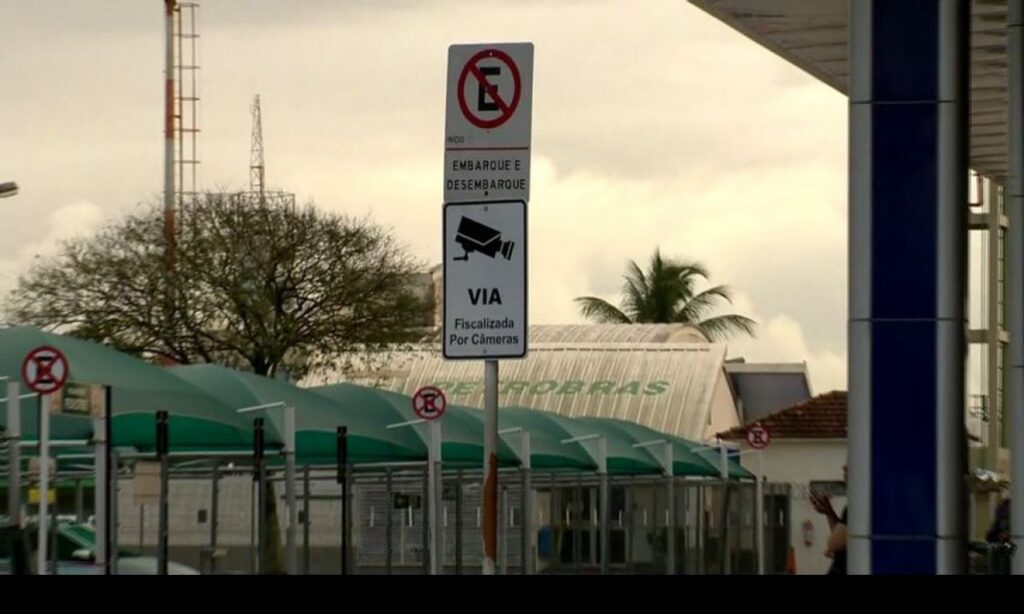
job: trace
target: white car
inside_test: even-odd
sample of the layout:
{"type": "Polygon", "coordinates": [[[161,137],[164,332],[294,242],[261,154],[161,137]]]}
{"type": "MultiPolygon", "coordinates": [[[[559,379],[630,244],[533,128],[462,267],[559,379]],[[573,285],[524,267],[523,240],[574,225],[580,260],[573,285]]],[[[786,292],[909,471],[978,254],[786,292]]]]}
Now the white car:
{"type": "MultiPolygon", "coordinates": [[[[56,530],[57,538],[56,544],[57,562],[56,575],[98,575],[103,571],[95,564],[96,556],[96,538],[94,529],[86,524],[74,523],[59,523],[56,530]]],[[[117,575],[157,575],[158,561],[156,557],[148,556],[141,556],[125,551],[120,551],[117,560],[117,575]]],[[[173,561],[168,561],[168,575],[200,575],[199,571],[193,568],[173,561]]],[[[10,573],[6,568],[10,566],[8,562],[10,558],[9,554],[0,552],[0,576],[10,573]]],[[[29,543],[34,547],[37,542],[34,525],[30,525],[26,531],[29,543]]],[[[30,560],[34,563],[34,551],[30,560]]]]}

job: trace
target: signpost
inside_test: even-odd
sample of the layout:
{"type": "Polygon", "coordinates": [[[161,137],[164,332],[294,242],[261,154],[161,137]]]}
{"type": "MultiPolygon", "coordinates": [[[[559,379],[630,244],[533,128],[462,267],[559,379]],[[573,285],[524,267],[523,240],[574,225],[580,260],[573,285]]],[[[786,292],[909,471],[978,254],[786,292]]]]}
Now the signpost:
{"type": "MultiPolygon", "coordinates": [[[[93,422],[93,439],[95,466],[94,510],[97,519],[96,532],[97,542],[96,563],[105,575],[110,574],[109,541],[110,521],[109,512],[109,484],[112,471],[109,452],[110,430],[110,388],[104,385],[67,381],[59,389],[47,395],[51,413],[87,417],[91,417],[93,422]]],[[[140,499],[139,490],[136,490],[136,500],[140,499]]]]}
{"type": "MultiPolygon", "coordinates": [[[[39,394],[39,457],[41,466],[45,468],[49,465],[50,394],[59,391],[69,376],[69,368],[67,359],[61,351],[51,346],[41,346],[29,351],[22,364],[22,379],[31,390],[39,394]]],[[[37,568],[40,574],[47,574],[47,557],[49,498],[45,495],[39,499],[37,568]]],[[[49,471],[43,469],[40,473],[39,491],[43,493],[49,493],[49,471]]]]}
{"type": "Polygon", "coordinates": [[[341,509],[342,513],[341,524],[342,535],[341,540],[341,575],[348,575],[350,532],[349,514],[350,508],[350,481],[351,473],[349,465],[348,440],[348,426],[337,426],[336,431],[336,479],[341,489],[342,504],[341,509]]]}
{"type": "Polygon", "coordinates": [[[445,305],[444,356],[451,359],[485,359],[483,536],[483,574],[494,575],[497,546],[497,424],[498,358],[523,358],[527,352],[526,291],[526,207],[530,191],[530,159],[532,126],[533,43],[450,45],[448,57],[444,176],[444,221],[443,225],[445,305]]]}
{"type": "Polygon", "coordinates": [[[418,389],[412,398],[413,411],[427,423],[428,435],[428,493],[430,568],[431,575],[443,574],[444,544],[441,508],[443,499],[442,470],[442,444],[441,419],[446,409],[446,399],[443,391],[435,387],[428,386],[418,389]]]}
{"type": "Polygon", "coordinates": [[[67,359],[61,351],[51,346],[41,346],[34,349],[27,354],[23,362],[22,369],[23,380],[31,390],[42,395],[50,394],[59,390],[67,380],[69,372],[67,359]]]}
{"type": "Polygon", "coordinates": [[[532,100],[533,43],[492,45],[454,45],[449,48],[445,145],[444,202],[460,202],[488,200],[529,200],[532,100]]]}
{"type": "Polygon", "coordinates": [[[412,398],[412,402],[414,411],[420,418],[430,421],[440,418],[444,413],[446,409],[446,398],[442,390],[432,386],[429,386],[418,389],[412,398]]]}
{"type": "Polygon", "coordinates": [[[443,352],[447,359],[476,359],[523,358],[527,351],[527,312],[526,205],[522,200],[508,202],[447,204],[444,209],[444,299],[443,352]]]}
{"type": "Polygon", "coordinates": [[[158,520],[158,546],[157,550],[158,560],[157,575],[168,575],[169,567],[169,450],[170,443],[169,428],[169,415],[167,411],[161,410],[156,412],[156,431],[155,435],[156,449],[156,454],[159,465],[158,520]]]}
{"type": "Polygon", "coordinates": [[[747,429],[746,439],[751,448],[761,450],[767,447],[771,440],[770,432],[766,428],[759,424],[756,424],[747,429]]]}
{"type": "Polygon", "coordinates": [[[771,440],[770,431],[760,424],[756,424],[747,429],[746,436],[747,443],[755,450],[757,450],[758,466],[756,488],[755,525],[756,529],[757,563],[758,574],[763,576],[765,567],[764,556],[764,526],[765,522],[763,509],[764,499],[764,450],[769,444],[771,440]]]}

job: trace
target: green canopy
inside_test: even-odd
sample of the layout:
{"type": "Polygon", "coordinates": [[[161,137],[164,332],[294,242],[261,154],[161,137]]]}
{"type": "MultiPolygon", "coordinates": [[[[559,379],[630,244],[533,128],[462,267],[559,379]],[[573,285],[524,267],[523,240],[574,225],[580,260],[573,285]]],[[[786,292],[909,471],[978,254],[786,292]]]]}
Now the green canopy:
{"type": "MultiPolygon", "coordinates": [[[[543,412],[519,407],[502,407],[499,412],[499,430],[512,429],[521,429],[530,432],[531,464],[532,469],[550,471],[567,470],[592,471],[596,469],[596,462],[581,443],[571,443],[563,444],[562,440],[571,437],[560,425],[544,419],[543,412]]],[[[519,434],[514,432],[501,435],[502,439],[518,452],[520,443],[519,434]]],[[[472,412],[473,416],[482,422],[484,417],[482,412],[472,412]]]]}
{"type": "MultiPolygon", "coordinates": [[[[164,369],[102,345],[70,337],[47,333],[35,328],[17,327],[0,329],[0,374],[16,381],[21,379],[22,362],[29,351],[43,345],[55,347],[66,355],[69,365],[69,381],[110,386],[112,391],[112,432],[114,445],[134,447],[147,452],[155,447],[155,411],[169,411],[169,437],[172,450],[176,451],[244,448],[251,445],[250,429],[245,419],[223,404],[164,369]]],[[[88,417],[57,414],[51,418],[51,439],[88,439],[92,437],[92,420],[88,417]]],[[[37,435],[38,397],[22,399],[22,431],[24,439],[35,439],[37,435]]],[[[6,412],[0,411],[0,426],[6,426],[6,412]]],[[[22,385],[21,394],[30,392],[22,385]]]]}
{"type": "MultiPolygon", "coordinates": [[[[673,464],[673,475],[678,477],[693,476],[715,477],[720,475],[718,464],[713,464],[693,450],[698,444],[673,436],[664,434],[642,425],[616,419],[584,417],[575,419],[585,424],[606,424],[611,428],[618,430],[623,436],[632,441],[634,445],[661,440],[668,441],[672,448],[673,464]]],[[[644,447],[651,455],[660,461],[663,446],[644,447]]]]}
{"type": "MultiPolygon", "coordinates": [[[[296,455],[298,463],[333,464],[336,460],[336,428],[341,425],[348,428],[348,448],[350,461],[354,464],[387,462],[422,461],[426,459],[426,446],[408,429],[388,429],[387,424],[402,420],[388,404],[380,399],[370,390],[346,384],[339,385],[331,391],[298,388],[282,381],[213,365],[194,365],[172,368],[172,373],[231,406],[241,408],[280,403],[295,408],[296,432],[296,455]]],[[[271,429],[277,439],[283,432],[283,410],[269,407],[265,412],[245,414],[250,422],[256,415],[266,415],[269,433],[271,429]]]]}
{"type": "MultiPolygon", "coordinates": [[[[19,381],[23,359],[34,348],[45,345],[60,349],[68,358],[71,383],[107,385],[111,388],[113,446],[151,452],[155,443],[155,412],[161,410],[169,411],[171,451],[235,451],[252,449],[252,415],[237,413],[241,408],[280,403],[296,408],[297,454],[300,462],[320,464],[334,463],[337,425],[349,427],[349,453],[353,464],[426,461],[426,430],[421,426],[387,427],[416,419],[409,396],[345,383],[302,390],[284,382],[211,365],[198,365],[165,369],[99,344],[25,327],[0,329],[0,375],[19,381]]],[[[536,470],[596,470],[595,446],[587,442],[562,443],[573,438],[600,436],[607,440],[609,473],[623,475],[660,474],[658,451],[634,445],[663,438],[672,444],[676,476],[718,476],[719,451],[686,440],[661,434],[642,426],[618,420],[593,418],[569,418],[521,407],[507,407],[499,411],[499,429],[522,429],[531,432],[531,464],[536,470]]],[[[443,420],[442,456],[447,467],[479,468],[483,459],[483,412],[478,409],[449,405],[443,420]]],[[[51,438],[63,440],[90,440],[93,436],[91,418],[63,413],[51,416],[51,438]]],[[[27,396],[21,403],[23,438],[29,441],[37,438],[38,397],[27,396]]],[[[499,438],[499,464],[517,465],[518,434],[510,431],[499,438]]],[[[271,446],[281,446],[282,411],[268,410],[267,442],[271,446]]],[[[752,479],[735,456],[729,456],[729,477],[752,479]]],[[[89,449],[64,449],[55,455],[87,456],[89,449]]],[[[6,411],[0,411],[0,428],[6,427],[6,411]]],[[[84,466],[89,461],[67,458],[84,466]]]]}
{"type": "MultiPolygon", "coordinates": [[[[728,458],[728,477],[734,479],[757,479],[754,474],[742,467],[739,461],[739,457],[734,454],[730,454],[728,458]]],[[[720,470],[721,464],[721,453],[718,447],[699,446],[696,450],[696,453],[720,470]]]]}
{"type": "MultiPolygon", "coordinates": [[[[442,419],[442,458],[445,465],[449,467],[480,468],[483,464],[483,420],[472,415],[479,410],[448,404],[442,419]]],[[[388,401],[403,417],[402,421],[410,421],[419,418],[413,410],[411,397],[390,391],[376,390],[380,397],[388,401]]],[[[518,457],[505,441],[499,439],[498,460],[500,466],[519,465],[518,457]]],[[[405,427],[412,431],[426,443],[427,430],[421,426],[405,427]]]]}
{"type": "MultiPolygon", "coordinates": [[[[608,457],[608,473],[614,475],[644,475],[661,473],[661,467],[657,459],[644,449],[633,447],[634,441],[613,426],[602,422],[585,422],[577,418],[568,418],[553,413],[522,408],[508,408],[508,410],[530,412],[534,414],[532,420],[537,427],[545,429],[560,442],[567,439],[597,436],[605,438],[608,457]]],[[[595,439],[590,439],[580,443],[592,460],[596,454],[595,439]]],[[[591,467],[596,467],[596,463],[593,459],[591,467]]]]}

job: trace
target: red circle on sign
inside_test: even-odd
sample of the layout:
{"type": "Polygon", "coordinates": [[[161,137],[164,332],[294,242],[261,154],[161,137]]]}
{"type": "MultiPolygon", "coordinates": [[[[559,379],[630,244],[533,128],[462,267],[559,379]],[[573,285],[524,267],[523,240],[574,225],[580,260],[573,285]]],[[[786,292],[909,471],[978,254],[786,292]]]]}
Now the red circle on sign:
{"type": "Polygon", "coordinates": [[[59,390],[67,381],[69,369],[67,359],[61,351],[51,346],[41,346],[29,352],[23,362],[22,369],[22,378],[26,385],[33,391],[40,394],[48,394],[59,390]]]}
{"type": "Polygon", "coordinates": [[[746,437],[748,444],[755,449],[764,449],[769,444],[771,439],[770,432],[758,423],[747,430],[746,437]]]}
{"type": "Polygon", "coordinates": [[[418,389],[412,399],[413,408],[416,414],[421,418],[427,420],[433,420],[439,418],[444,414],[446,407],[446,398],[443,392],[438,388],[432,386],[429,386],[418,389]]]}
{"type": "Polygon", "coordinates": [[[512,117],[521,99],[521,79],[519,71],[515,63],[508,54],[498,49],[485,49],[472,56],[463,68],[458,81],[457,89],[460,108],[467,120],[477,127],[487,129],[495,128],[507,122],[512,117]],[[493,119],[484,119],[474,114],[470,109],[465,96],[465,86],[470,73],[486,89],[489,96],[499,107],[501,114],[493,119]],[[481,71],[477,62],[487,58],[496,58],[508,66],[514,83],[514,93],[511,102],[507,102],[499,95],[495,86],[487,81],[487,77],[481,71]]]}

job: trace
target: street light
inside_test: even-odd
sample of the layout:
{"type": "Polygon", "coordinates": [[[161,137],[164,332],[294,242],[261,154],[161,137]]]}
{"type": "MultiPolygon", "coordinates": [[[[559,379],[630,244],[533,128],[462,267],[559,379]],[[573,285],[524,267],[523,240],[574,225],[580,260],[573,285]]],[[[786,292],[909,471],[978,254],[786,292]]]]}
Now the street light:
{"type": "Polygon", "coordinates": [[[18,185],[14,182],[5,182],[0,184],[0,198],[4,198],[16,195],[18,192],[18,185]]]}

